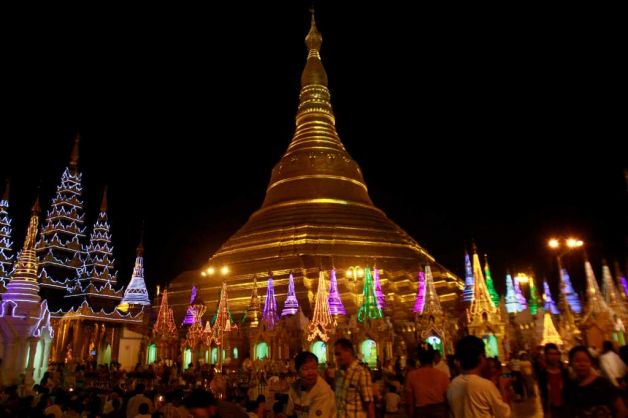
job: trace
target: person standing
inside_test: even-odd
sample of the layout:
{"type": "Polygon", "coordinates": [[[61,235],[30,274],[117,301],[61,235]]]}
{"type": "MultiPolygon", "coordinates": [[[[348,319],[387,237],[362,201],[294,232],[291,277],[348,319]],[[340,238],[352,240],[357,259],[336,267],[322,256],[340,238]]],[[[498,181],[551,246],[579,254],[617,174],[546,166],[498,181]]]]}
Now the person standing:
{"type": "Polygon", "coordinates": [[[569,375],[567,370],[563,365],[561,361],[561,354],[556,344],[549,343],[544,346],[545,366],[540,369],[538,373],[538,379],[539,391],[541,396],[543,409],[551,418],[562,418],[565,416],[564,405],[563,390],[569,379],[569,375]]]}
{"type": "Polygon", "coordinates": [[[603,341],[603,353],[599,357],[599,362],[602,373],[615,387],[619,387],[626,374],[626,365],[620,357],[614,350],[613,343],[610,341],[603,341]]]}
{"type": "Polygon", "coordinates": [[[452,381],[447,392],[447,399],[451,410],[450,417],[455,418],[510,418],[511,411],[509,405],[504,402],[496,386],[490,380],[480,377],[487,362],[484,344],[482,340],[474,336],[465,336],[456,344],[456,356],[463,372],[452,381]]]}
{"type": "Polygon", "coordinates": [[[336,385],[336,394],[337,416],[340,418],[375,418],[375,411],[374,400],[371,382],[371,377],[369,371],[361,365],[355,356],[355,352],[352,342],[344,338],[336,341],[334,345],[334,353],[337,364],[340,370],[337,374],[336,385]]]}
{"type": "Polygon", "coordinates": [[[420,368],[413,370],[408,374],[406,384],[406,395],[409,417],[432,418],[447,418],[447,408],[446,397],[449,384],[449,377],[442,371],[433,366],[433,361],[435,358],[433,349],[419,349],[419,356],[420,368]]]}
{"type": "Polygon", "coordinates": [[[318,374],[318,360],[317,356],[310,352],[305,351],[298,354],[295,358],[295,365],[299,378],[290,386],[288,394],[288,405],[286,413],[290,417],[305,418],[336,417],[336,407],[335,396],[329,385],[318,374]]]}

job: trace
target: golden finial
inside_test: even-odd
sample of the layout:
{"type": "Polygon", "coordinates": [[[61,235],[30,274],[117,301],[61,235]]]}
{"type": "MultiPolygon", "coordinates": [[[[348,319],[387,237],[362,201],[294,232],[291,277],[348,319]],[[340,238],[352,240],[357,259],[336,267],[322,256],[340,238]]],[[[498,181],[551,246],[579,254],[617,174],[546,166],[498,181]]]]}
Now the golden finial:
{"type": "Polygon", "coordinates": [[[100,210],[102,212],[106,212],[107,210],[108,205],[107,202],[107,195],[108,187],[106,184],[104,187],[103,195],[101,203],[100,210]]]}
{"type": "Polygon", "coordinates": [[[138,257],[142,257],[144,252],[143,240],[144,238],[144,222],[142,222],[142,225],[140,235],[140,240],[138,246],[136,250],[136,256],[138,257]]]}
{"type": "Polygon", "coordinates": [[[6,200],[7,201],[9,200],[10,188],[10,182],[9,178],[6,178],[5,181],[5,188],[3,193],[2,200],[6,200]]]}
{"type": "Polygon", "coordinates": [[[28,229],[26,235],[23,250],[33,250],[35,245],[37,232],[38,232],[38,218],[41,211],[39,200],[39,195],[38,195],[34,204],[31,211],[31,217],[28,229]]]}
{"type": "Polygon", "coordinates": [[[70,161],[69,165],[74,171],[78,167],[79,153],[80,132],[77,130],[75,137],[73,149],[70,157],[70,161]]]}
{"type": "Polygon", "coordinates": [[[313,50],[320,51],[321,46],[322,42],[322,36],[318,31],[316,25],[314,7],[310,8],[311,16],[311,25],[310,30],[305,39],[308,50],[313,50]]]}

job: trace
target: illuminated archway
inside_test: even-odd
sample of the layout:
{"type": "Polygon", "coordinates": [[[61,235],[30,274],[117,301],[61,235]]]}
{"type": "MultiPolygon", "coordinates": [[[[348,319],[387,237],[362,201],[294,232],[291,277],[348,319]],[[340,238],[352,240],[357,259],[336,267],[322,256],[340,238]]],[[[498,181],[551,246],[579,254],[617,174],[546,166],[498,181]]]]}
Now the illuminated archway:
{"type": "Polygon", "coordinates": [[[147,355],[147,364],[151,364],[155,362],[156,362],[157,353],[157,349],[156,344],[153,343],[148,346],[147,355]]]}
{"type": "Polygon", "coordinates": [[[211,351],[211,364],[217,364],[218,362],[218,349],[217,347],[213,347],[211,351]]]}
{"type": "Polygon", "coordinates": [[[255,345],[255,360],[261,360],[269,357],[269,351],[268,344],[265,342],[261,342],[255,345]]]}
{"type": "Polygon", "coordinates": [[[186,348],[184,351],[184,357],[183,355],[184,361],[183,368],[184,370],[189,368],[189,366],[192,361],[192,352],[190,348],[186,348]]]}
{"type": "Polygon", "coordinates": [[[486,335],[482,338],[484,342],[485,346],[485,353],[487,358],[492,358],[490,357],[499,358],[499,351],[497,338],[492,334],[488,334],[490,335],[486,335]]]}
{"type": "Polygon", "coordinates": [[[315,341],[311,346],[310,348],[311,352],[317,356],[319,365],[320,364],[326,364],[327,360],[327,348],[326,344],[322,341],[318,340],[320,341],[315,341]]]}
{"type": "Polygon", "coordinates": [[[238,359],[238,353],[239,355],[238,348],[236,347],[234,348],[233,349],[233,357],[234,359],[238,359]]]}
{"type": "Polygon", "coordinates": [[[361,343],[360,347],[360,351],[363,357],[363,361],[367,363],[370,368],[375,368],[377,365],[377,346],[376,342],[370,339],[367,339],[361,343]]]}
{"type": "Polygon", "coordinates": [[[425,340],[426,343],[432,347],[432,348],[440,353],[441,357],[443,356],[443,343],[440,337],[439,337],[435,335],[429,335],[425,340]]]}

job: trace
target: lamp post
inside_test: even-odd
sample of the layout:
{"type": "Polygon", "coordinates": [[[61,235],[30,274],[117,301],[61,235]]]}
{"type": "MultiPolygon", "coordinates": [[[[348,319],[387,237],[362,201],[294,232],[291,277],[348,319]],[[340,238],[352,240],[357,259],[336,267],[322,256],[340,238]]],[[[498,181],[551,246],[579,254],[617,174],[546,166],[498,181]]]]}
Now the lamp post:
{"type": "Polygon", "coordinates": [[[561,258],[572,250],[583,247],[584,243],[581,239],[570,237],[562,240],[555,238],[551,238],[548,242],[549,248],[553,250],[558,252],[556,256],[559,271],[560,287],[561,293],[564,293],[566,284],[565,283],[565,279],[563,276],[563,271],[561,258]]]}
{"type": "Polygon", "coordinates": [[[358,278],[362,278],[364,275],[364,269],[359,266],[349,266],[346,271],[346,277],[353,280],[353,287],[352,292],[353,296],[353,300],[359,307],[360,301],[360,295],[356,291],[356,287],[358,278]]]}

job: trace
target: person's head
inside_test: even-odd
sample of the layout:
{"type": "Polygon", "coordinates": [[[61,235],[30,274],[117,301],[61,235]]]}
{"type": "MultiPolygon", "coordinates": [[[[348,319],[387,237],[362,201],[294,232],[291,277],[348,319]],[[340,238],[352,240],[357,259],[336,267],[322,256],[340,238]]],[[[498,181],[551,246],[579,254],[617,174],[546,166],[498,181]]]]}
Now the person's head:
{"type": "Polygon", "coordinates": [[[259,402],[256,400],[249,400],[246,404],[246,412],[252,412],[256,413],[258,409],[259,405],[259,402]]]}
{"type": "Polygon", "coordinates": [[[202,389],[197,389],[192,391],[185,400],[185,406],[193,418],[209,418],[217,415],[217,402],[212,393],[202,389]]]}
{"type": "Polygon", "coordinates": [[[499,373],[501,373],[502,367],[501,363],[498,358],[494,357],[492,357],[487,359],[487,363],[484,374],[489,377],[493,376],[499,373]]]}
{"type": "Polygon", "coordinates": [[[145,415],[148,414],[149,410],[149,405],[146,403],[141,403],[138,409],[139,414],[145,415]]]}
{"type": "Polygon", "coordinates": [[[416,368],[416,360],[412,358],[409,358],[406,363],[409,370],[416,368]]]}
{"type": "Polygon", "coordinates": [[[433,365],[434,358],[434,354],[433,350],[429,349],[421,349],[418,353],[418,357],[420,364],[421,367],[432,367],[433,365]]]}
{"type": "Polygon", "coordinates": [[[318,360],[317,356],[310,352],[305,351],[298,354],[295,358],[295,367],[299,376],[301,379],[302,385],[306,387],[306,388],[313,387],[316,383],[318,375],[318,360]]]}
{"type": "Polygon", "coordinates": [[[484,342],[480,338],[473,336],[466,336],[459,340],[456,346],[456,357],[459,361],[462,370],[467,371],[478,369],[478,371],[482,369],[486,362],[484,342]]]}
{"type": "Polygon", "coordinates": [[[546,364],[551,367],[556,367],[560,365],[561,353],[557,345],[553,343],[549,343],[544,346],[544,352],[546,364]]]}
{"type": "Polygon", "coordinates": [[[587,349],[583,346],[577,346],[572,348],[569,352],[569,360],[571,365],[573,369],[576,374],[577,378],[581,380],[585,378],[590,374],[592,369],[593,359],[591,355],[587,349]]]}
{"type": "Polygon", "coordinates": [[[614,351],[614,347],[612,341],[604,341],[603,344],[603,352],[606,353],[612,351],[614,351]]]}
{"type": "Polygon", "coordinates": [[[334,354],[336,359],[336,363],[342,368],[348,368],[355,359],[355,351],[352,343],[350,340],[342,338],[336,341],[334,345],[334,354]]]}
{"type": "Polygon", "coordinates": [[[145,390],[145,387],[143,383],[139,383],[136,387],[135,390],[137,394],[143,394],[145,390]]]}

